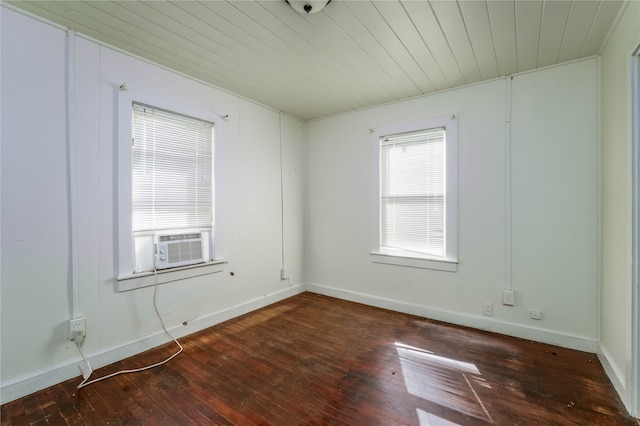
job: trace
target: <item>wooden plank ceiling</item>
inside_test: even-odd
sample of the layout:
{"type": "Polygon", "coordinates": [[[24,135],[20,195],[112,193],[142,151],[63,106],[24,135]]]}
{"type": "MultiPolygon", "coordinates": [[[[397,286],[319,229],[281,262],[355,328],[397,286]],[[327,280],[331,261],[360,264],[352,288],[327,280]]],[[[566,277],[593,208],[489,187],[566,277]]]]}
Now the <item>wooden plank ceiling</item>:
{"type": "Polygon", "coordinates": [[[216,0],[210,1],[8,1],[13,5],[103,42],[214,85],[306,120],[395,101],[598,54],[624,2],[612,0],[530,0],[447,0],[443,1],[411,0],[334,0],[318,13],[301,16],[282,0],[216,0]]]}

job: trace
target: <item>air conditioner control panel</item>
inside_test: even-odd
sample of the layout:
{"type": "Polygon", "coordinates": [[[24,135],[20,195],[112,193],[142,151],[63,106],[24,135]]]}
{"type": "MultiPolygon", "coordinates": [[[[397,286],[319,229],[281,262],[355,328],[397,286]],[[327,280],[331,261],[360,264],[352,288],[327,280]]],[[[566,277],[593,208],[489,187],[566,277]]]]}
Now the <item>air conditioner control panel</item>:
{"type": "Polygon", "coordinates": [[[159,235],[155,236],[155,249],[156,265],[157,269],[164,269],[204,262],[203,253],[203,239],[201,233],[186,233],[182,234],[159,235]]]}

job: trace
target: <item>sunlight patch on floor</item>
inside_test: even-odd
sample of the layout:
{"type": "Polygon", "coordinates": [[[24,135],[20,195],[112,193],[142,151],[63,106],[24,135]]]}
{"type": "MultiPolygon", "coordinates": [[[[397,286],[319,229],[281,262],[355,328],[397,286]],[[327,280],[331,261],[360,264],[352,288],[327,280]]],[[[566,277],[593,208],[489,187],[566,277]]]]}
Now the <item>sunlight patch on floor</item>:
{"type": "MultiPolygon", "coordinates": [[[[479,370],[474,364],[438,355],[430,351],[397,342],[395,344],[402,370],[404,382],[408,392],[413,395],[467,415],[493,423],[492,418],[474,387],[474,383],[485,388],[491,388],[490,384],[483,379],[479,370]]],[[[418,409],[418,416],[424,418],[425,423],[420,419],[420,425],[443,424],[455,424],[418,409]],[[430,423],[426,422],[441,419],[436,423],[430,423]],[[425,413],[430,416],[425,417],[425,413]]]]}
{"type": "Polygon", "coordinates": [[[420,426],[462,426],[457,423],[452,422],[420,409],[416,409],[420,426]]]}

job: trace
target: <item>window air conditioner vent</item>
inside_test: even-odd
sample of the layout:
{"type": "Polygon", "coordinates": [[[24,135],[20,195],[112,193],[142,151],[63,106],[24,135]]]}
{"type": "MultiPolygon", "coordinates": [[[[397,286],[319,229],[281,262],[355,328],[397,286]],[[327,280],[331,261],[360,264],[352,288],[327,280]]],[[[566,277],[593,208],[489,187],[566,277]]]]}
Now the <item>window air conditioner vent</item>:
{"type": "Polygon", "coordinates": [[[155,236],[155,246],[156,268],[163,269],[194,264],[204,262],[203,251],[203,242],[202,233],[185,233],[183,234],[168,234],[155,236]]]}

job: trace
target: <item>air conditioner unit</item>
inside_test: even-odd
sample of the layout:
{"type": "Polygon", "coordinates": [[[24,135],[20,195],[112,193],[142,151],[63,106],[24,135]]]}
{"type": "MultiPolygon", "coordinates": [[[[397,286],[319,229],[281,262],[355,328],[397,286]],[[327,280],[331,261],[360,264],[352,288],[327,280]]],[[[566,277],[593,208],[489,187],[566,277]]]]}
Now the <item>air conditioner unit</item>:
{"type": "Polygon", "coordinates": [[[162,234],[154,236],[156,265],[156,269],[163,269],[194,264],[204,262],[203,251],[203,242],[202,233],[198,232],[194,233],[172,234],[162,234]]]}

